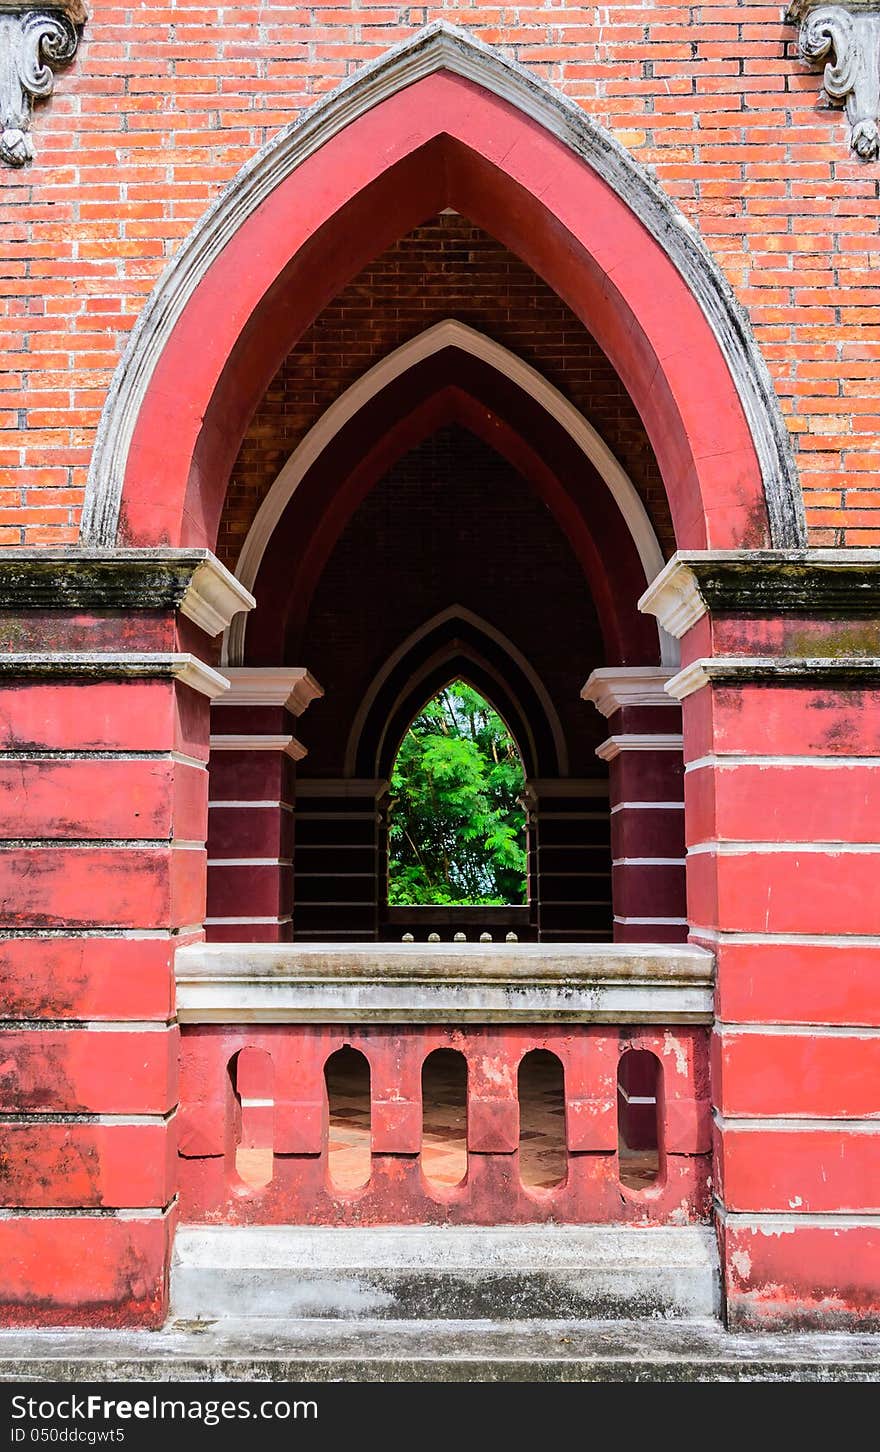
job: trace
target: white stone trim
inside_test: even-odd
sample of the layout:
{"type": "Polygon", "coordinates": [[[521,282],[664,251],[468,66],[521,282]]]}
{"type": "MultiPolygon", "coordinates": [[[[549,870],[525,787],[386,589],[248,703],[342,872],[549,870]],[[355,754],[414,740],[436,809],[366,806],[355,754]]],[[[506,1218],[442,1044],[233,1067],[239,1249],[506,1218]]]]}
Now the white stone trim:
{"type": "Polygon", "coordinates": [[[784,684],[793,678],[800,681],[815,677],[815,686],[821,689],[830,677],[840,677],[851,682],[863,681],[869,683],[880,676],[880,658],[872,656],[759,657],[717,656],[697,659],[673,676],[666,686],[667,692],[677,700],[684,699],[709,683],[761,682],[765,684],[784,684]]]}
{"type": "Polygon", "coordinates": [[[759,1212],[736,1212],[728,1210],[720,1203],[716,1203],[716,1214],[723,1223],[739,1228],[750,1228],[767,1235],[775,1235],[801,1227],[842,1229],[868,1227],[873,1228],[880,1225],[880,1213],[842,1212],[808,1213],[763,1211],[759,1212]]]}
{"type": "Polygon", "coordinates": [[[204,926],[235,925],[276,925],[288,923],[292,920],[291,915],[273,916],[206,917],[204,926]]]}
{"type": "Polygon", "coordinates": [[[793,768],[805,766],[829,769],[837,769],[843,767],[862,767],[875,768],[880,767],[880,757],[834,756],[756,755],[731,753],[709,753],[685,764],[685,773],[708,768],[727,770],[742,766],[793,768]]]}
{"type": "Polygon", "coordinates": [[[761,1035],[801,1037],[807,1039],[818,1037],[868,1039],[872,1040],[880,1037],[880,1026],[799,1022],[730,1022],[716,1019],[713,1030],[716,1034],[728,1037],[740,1035],[761,1035]]]}
{"type": "Polygon", "coordinates": [[[206,665],[195,656],[180,656],[181,666],[174,671],[175,678],[199,693],[205,695],[212,701],[221,696],[229,688],[226,678],[217,671],[206,665]]]}
{"type": "Polygon", "coordinates": [[[637,602],[639,611],[655,616],[665,632],[679,640],[708,610],[700,591],[697,579],[692,570],[679,557],[674,557],[659,572],[637,602]]]}
{"type": "Polygon", "coordinates": [[[731,286],[696,231],[654,180],[607,131],[596,125],[577,103],[545,84],[525,68],[493,51],[470,33],[436,21],[357,72],[275,136],[250,159],[177,250],[141,312],[114,377],[102,415],[88,479],[82,525],[83,544],[114,544],[129,452],[142,403],[169,338],[195,290],[228,241],[279,184],[329,140],[376,105],[423,77],[446,69],[499,96],[580,156],[629,207],[678,271],[700,305],[734,380],[760,462],[773,541],[778,546],[802,545],[806,540],[803,506],[789,443],[770,376],[731,286]]]}
{"type": "Polygon", "coordinates": [[[670,917],[629,917],[614,915],[614,922],[624,926],[688,926],[688,918],[670,917]]]}
{"type": "Polygon", "coordinates": [[[665,689],[665,685],[676,673],[673,667],[650,666],[646,667],[603,667],[593,671],[581,691],[582,699],[592,702],[606,719],[623,707],[645,707],[668,706],[674,704],[665,689]]]}
{"type": "Polygon", "coordinates": [[[195,570],[179,607],[182,614],[191,620],[208,635],[213,638],[228,627],[233,618],[254,608],[256,602],[252,594],[219,560],[212,556],[199,564],[195,570]]]}
{"type": "Polygon", "coordinates": [[[237,800],[208,800],[208,810],[227,808],[235,809],[266,808],[288,810],[293,810],[291,804],[271,799],[263,799],[251,801],[237,800]]]}
{"type": "Polygon", "coordinates": [[[269,867],[292,866],[292,858],[283,859],[275,857],[265,858],[232,858],[228,859],[220,858],[207,859],[206,866],[210,868],[219,867],[243,867],[264,866],[269,867]]]}
{"type": "Polygon", "coordinates": [[[307,750],[294,736],[282,734],[255,734],[251,735],[241,733],[237,734],[212,734],[210,738],[210,751],[281,751],[295,761],[300,760],[306,756],[307,750]]]}
{"type": "MultiPolygon", "coordinates": [[[[289,502],[302,480],[343,427],[384,389],[415,366],[444,349],[454,348],[484,362],[519,387],[561,426],[599,474],[616,503],[631,536],[648,582],[663,568],[663,554],[645,507],[631,479],[602,438],[580,412],[535,369],[497,342],[457,319],[449,318],[436,323],[377,362],[331,404],[303,438],[276,477],[249,530],[236,565],[236,574],[250,590],[255,584],[266,548],[289,502]]],[[[229,630],[228,657],[231,662],[243,660],[246,622],[243,617],[229,630]]],[[[676,648],[661,629],[660,640],[662,657],[675,664],[676,648]]]]}
{"type": "Polygon", "coordinates": [[[663,801],[656,802],[650,801],[623,801],[611,806],[610,815],[623,811],[632,810],[669,810],[684,811],[684,801],[673,801],[669,802],[663,801]]]}
{"type": "Polygon", "coordinates": [[[402,944],[201,944],[180,948],[175,957],[178,1015],[181,1022],[588,1022],[711,1022],[713,1017],[713,955],[694,945],[402,944]]]}
{"type": "Polygon", "coordinates": [[[669,866],[686,867],[686,858],[678,857],[627,857],[612,860],[612,866],[617,867],[669,866]]]}
{"type": "MultiPolygon", "coordinates": [[[[875,1119],[868,1117],[803,1117],[793,1116],[741,1117],[725,1116],[715,1109],[712,1116],[719,1129],[729,1132],[810,1132],[835,1130],[842,1133],[874,1135],[880,1133],[880,1115],[875,1119]]],[[[880,1186],[878,1186],[878,1203],[880,1203],[880,1186]]]]}
{"type": "Polygon", "coordinates": [[[860,934],[845,935],[837,934],[824,935],[815,933],[770,932],[762,933],[728,929],[724,930],[692,924],[690,930],[693,937],[721,943],[756,945],[790,944],[800,946],[813,946],[831,949],[838,948],[880,948],[880,935],[860,934]]]}
{"type": "Polygon", "coordinates": [[[715,839],[691,845],[688,849],[688,855],[738,856],[756,854],[769,855],[788,854],[792,853],[837,856],[846,854],[867,855],[880,853],[880,843],[855,843],[843,841],[812,841],[808,842],[788,841],[743,841],[723,839],[715,839]]]}
{"type": "Polygon", "coordinates": [[[298,718],[312,701],[323,696],[324,690],[304,667],[261,667],[223,666],[231,687],[221,703],[230,706],[282,706],[298,718]]]}
{"type": "Polygon", "coordinates": [[[652,734],[631,733],[610,736],[594,752],[600,759],[610,762],[625,751],[652,752],[683,751],[683,736],[679,734],[652,734]]]}
{"type": "Polygon", "coordinates": [[[67,675],[99,681],[106,678],[141,679],[175,679],[213,700],[229,687],[224,676],[191,653],[141,652],[74,652],[10,653],[0,655],[0,674],[50,678],[67,675]]]}

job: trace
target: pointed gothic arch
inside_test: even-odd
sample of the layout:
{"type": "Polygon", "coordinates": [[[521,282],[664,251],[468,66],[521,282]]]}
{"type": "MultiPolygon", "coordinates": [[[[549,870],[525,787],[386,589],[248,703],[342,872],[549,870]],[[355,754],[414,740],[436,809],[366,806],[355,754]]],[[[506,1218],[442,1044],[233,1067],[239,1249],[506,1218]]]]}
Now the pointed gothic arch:
{"type": "MultiPolygon", "coordinates": [[[[565,431],[607,488],[630,534],[648,585],[662,569],[665,559],[649,516],[631,478],[591,423],[540,373],[501,344],[457,319],[447,318],[418,334],[377,362],[333,401],[309,430],[282,467],[265,496],[247,534],[234,572],[249,591],[254,587],[271,538],[296,490],[342,429],[394,382],[424,361],[450,348],[482,361],[529,396],[565,431]]],[[[243,614],[234,619],[224,643],[224,658],[231,664],[243,663],[247,621],[243,614]]],[[[677,646],[659,626],[662,663],[673,664],[677,659],[677,646]]]]}
{"type": "Polygon", "coordinates": [[[402,641],[378,670],[352,722],[344,758],[344,776],[383,775],[400,742],[393,740],[397,724],[404,720],[404,727],[443,681],[459,673],[492,702],[513,735],[529,775],[566,776],[569,769],[568,750],[562,725],[547,688],[527,658],[495,625],[457,602],[434,615],[402,641]]]}
{"type": "Polygon", "coordinates": [[[82,541],[93,544],[213,543],[228,474],[251,411],[285,353],[322,305],[364,261],[422,217],[452,203],[525,258],[584,321],[619,372],[645,422],[664,477],[679,546],[799,545],[804,539],[802,503],[778,405],[746,320],[722,274],[681,214],[620,146],[571,102],[470,37],[437,22],[362,70],[254,156],[186,241],[152,293],[111,386],[94,453],[83,518],[82,541]]]}

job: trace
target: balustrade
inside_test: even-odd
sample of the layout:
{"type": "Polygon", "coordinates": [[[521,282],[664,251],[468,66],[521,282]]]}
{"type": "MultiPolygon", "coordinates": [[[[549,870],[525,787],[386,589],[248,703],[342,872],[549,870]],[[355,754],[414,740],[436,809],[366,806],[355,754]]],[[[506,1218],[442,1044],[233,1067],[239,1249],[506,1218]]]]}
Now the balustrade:
{"type": "Polygon", "coordinates": [[[388,945],[353,948],[283,945],[194,946],[179,953],[179,1009],[182,1025],[180,1139],[182,1216],[192,1222],[349,1224],[589,1222],[686,1223],[708,1218],[710,1129],[706,1025],[711,1019],[711,955],[696,947],[633,949],[614,946],[550,949],[532,945],[388,945]],[[439,1123],[431,1089],[439,1055],[458,1056],[458,1086],[439,1123]],[[529,1142],[555,1126],[559,1144],[557,1169],[536,1176],[529,1142]],[[340,1173],[333,1156],[360,1132],[363,1174],[340,1173]],[[449,1154],[462,1153],[464,1176],[436,1172],[445,1116],[449,1154]],[[525,1084],[542,1064],[546,1086],[530,1093],[525,1084]],[[359,1056],[358,1076],[339,1076],[359,1056]]]}

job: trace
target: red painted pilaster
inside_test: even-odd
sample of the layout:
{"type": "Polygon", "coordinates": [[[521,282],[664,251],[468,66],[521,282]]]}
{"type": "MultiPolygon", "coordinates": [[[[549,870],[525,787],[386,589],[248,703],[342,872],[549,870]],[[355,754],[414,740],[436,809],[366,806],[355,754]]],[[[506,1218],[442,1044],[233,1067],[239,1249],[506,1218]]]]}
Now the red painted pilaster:
{"type": "Polygon", "coordinates": [[[715,951],[717,966],[716,1021],[713,1038],[714,1188],[729,1323],[736,1327],[872,1328],[880,1325],[880,1121],[876,1091],[880,1017],[877,976],[880,971],[880,833],[872,806],[880,780],[880,629],[876,620],[855,632],[851,625],[872,583],[839,552],[830,560],[695,556],[672,562],[644,601],[682,640],[683,671],[668,684],[683,708],[689,936],[715,951]]]}
{"type": "Polygon", "coordinates": [[[681,720],[680,707],[663,689],[674,672],[662,667],[611,667],[594,670],[581,693],[609,720],[609,735],[596,752],[608,764],[613,878],[614,940],[622,942],[674,942],[686,940],[684,829],[681,720]]]}
{"type": "Polygon", "coordinates": [[[227,667],[230,689],[213,707],[211,730],[207,935],[209,941],[288,941],[292,935],[295,765],[307,752],[294,735],[295,722],[312,700],[324,693],[306,670],[294,667],[227,667]]]}
{"type": "Polygon", "coordinates": [[[5,938],[0,951],[0,1208],[0,1318],[11,1324],[156,1325],[165,1315],[168,1264],[177,1193],[178,1033],[172,968],[176,948],[201,936],[204,913],[209,700],[226,686],[214,667],[211,634],[250,599],[210,557],[161,552],[20,560],[0,577],[0,624],[4,641],[20,642],[34,598],[47,594],[66,605],[44,612],[42,648],[31,653],[0,651],[0,920],[5,938]],[[100,651],[73,650],[90,618],[99,620],[100,651]],[[201,592],[189,588],[197,572],[208,569],[201,592]]]}

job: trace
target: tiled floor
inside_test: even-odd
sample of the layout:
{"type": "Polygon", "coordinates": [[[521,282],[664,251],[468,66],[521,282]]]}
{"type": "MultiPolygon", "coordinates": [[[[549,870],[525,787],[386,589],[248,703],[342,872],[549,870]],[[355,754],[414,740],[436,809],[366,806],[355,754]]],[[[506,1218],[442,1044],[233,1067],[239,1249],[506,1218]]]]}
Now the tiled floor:
{"type": "MultiPolygon", "coordinates": [[[[521,1134],[519,1164],[523,1183],[530,1188],[551,1188],[565,1176],[564,1115],[560,1069],[551,1056],[535,1055],[520,1078],[521,1134]]],[[[434,1057],[424,1084],[424,1111],[422,1165],[426,1177],[440,1186],[453,1186],[463,1179],[467,1169],[465,1084],[461,1057],[445,1050],[434,1057]]],[[[329,1075],[330,1107],[330,1171],[334,1184],[341,1190],[354,1190],[367,1182],[370,1172],[369,1091],[362,1061],[353,1055],[337,1058],[329,1075]]],[[[656,1174],[656,1155],[621,1148],[621,1180],[629,1187],[640,1190],[651,1184],[656,1174]]],[[[236,1166],[242,1178],[256,1188],[271,1179],[271,1157],[266,1150],[242,1150],[237,1153],[236,1166]]]]}

